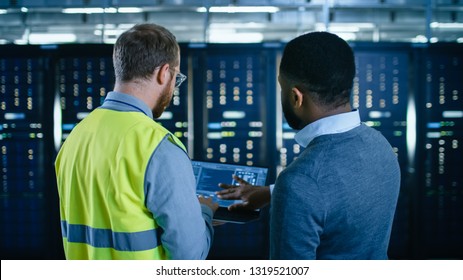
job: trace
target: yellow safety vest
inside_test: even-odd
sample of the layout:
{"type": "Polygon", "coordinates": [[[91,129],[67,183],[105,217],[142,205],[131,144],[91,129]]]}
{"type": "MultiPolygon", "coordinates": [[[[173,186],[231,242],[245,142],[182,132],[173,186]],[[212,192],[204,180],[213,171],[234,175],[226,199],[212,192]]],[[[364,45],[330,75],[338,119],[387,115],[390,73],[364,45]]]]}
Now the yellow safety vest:
{"type": "Polygon", "coordinates": [[[154,150],[166,136],[185,151],[183,144],[166,129],[141,112],[122,112],[105,109],[96,109],[76,126],[66,140],[59,152],[55,164],[60,203],[60,209],[63,243],[67,259],[166,259],[167,255],[160,241],[160,229],[152,215],[145,205],[144,181],[147,165],[154,150]]]}

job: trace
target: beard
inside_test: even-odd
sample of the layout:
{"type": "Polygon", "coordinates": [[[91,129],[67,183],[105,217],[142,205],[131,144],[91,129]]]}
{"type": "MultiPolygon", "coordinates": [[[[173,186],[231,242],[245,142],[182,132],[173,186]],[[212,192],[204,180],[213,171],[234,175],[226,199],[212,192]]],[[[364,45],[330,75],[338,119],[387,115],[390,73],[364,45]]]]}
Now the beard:
{"type": "Polygon", "coordinates": [[[153,110],[152,111],[154,120],[160,117],[165,110],[169,105],[172,99],[173,95],[173,93],[171,89],[167,87],[161,92],[161,93],[157,104],[153,110]]]}
{"type": "Polygon", "coordinates": [[[287,122],[290,127],[296,130],[299,130],[303,128],[302,121],[302,120],[297,117],[288,101],[284,101],[283,103],[282,101],[282,107],[284,116],[287,122]]]}

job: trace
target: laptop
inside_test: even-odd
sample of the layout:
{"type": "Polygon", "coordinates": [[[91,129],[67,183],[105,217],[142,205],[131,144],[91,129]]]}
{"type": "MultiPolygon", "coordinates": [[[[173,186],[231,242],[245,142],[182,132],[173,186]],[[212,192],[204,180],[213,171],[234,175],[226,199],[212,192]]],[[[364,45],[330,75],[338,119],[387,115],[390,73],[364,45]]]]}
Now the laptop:
{"type": "Polygon", "coordinates": [[[268,168],[242,165],[218,163],[192,160],[192,164],[196,181],[196,193],[205,197],[212,197],[213,201],[218,203],[219,207],[214,215],[213,220],[230,223],[247,223],[253,221],[258,220],[260,216],[260,210],[236,210],[230,211],[226,208],[233,204],[243,202],[240,200],[223,200],[218,198],[215,193],[215,192],[223,189],[218,186],[221,183],[233,185],[239,185],[232,177],[233,174],[243,179],[252,185],[261,186],[265,186],[268,172],[268,168]]]}

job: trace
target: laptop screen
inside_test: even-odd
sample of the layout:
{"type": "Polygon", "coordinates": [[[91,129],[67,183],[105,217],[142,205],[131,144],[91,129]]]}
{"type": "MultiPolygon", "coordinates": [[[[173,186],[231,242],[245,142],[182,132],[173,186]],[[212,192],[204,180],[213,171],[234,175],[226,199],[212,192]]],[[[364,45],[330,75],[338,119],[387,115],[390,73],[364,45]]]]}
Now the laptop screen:
{"type": "Polygon", "coordinates": [[[193,160],[192,164],[196,181],[197,191],[195,192],[199,195],[202,195],[206,197],[212,197],[214,201],[218,203],[220,207],[227,207],[230,205],[241,202],[238,200],[222,200],[217,198],[215,194],[216,191],[223,190],[217,184],[222,183],[233,185],[239,185],[232,177],[233,174],[243,179],[252,185],[261,186],[265,186],[268,170],[268,168],[240,165],[206,162],[193,160]]]}

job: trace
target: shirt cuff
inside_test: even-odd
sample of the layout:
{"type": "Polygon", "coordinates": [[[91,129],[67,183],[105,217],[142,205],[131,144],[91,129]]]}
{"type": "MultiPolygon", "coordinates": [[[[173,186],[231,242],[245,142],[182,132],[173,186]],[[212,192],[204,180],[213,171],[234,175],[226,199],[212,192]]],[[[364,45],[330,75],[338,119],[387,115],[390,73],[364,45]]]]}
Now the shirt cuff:
{"type": "Polygon", "coordinates": [[[269,189],[270,187],[270,194],[272,194],[275,184],[270,184],[269,189]]]}
{"type": "Polygon", "coordinates": [[[208,222],[210,222],[212,220],[213,216],[213,212],[211,208],[206,205],[202,204],[199,205],[201,205],[201,209],[203,214],[203,217],[208,218],[208,222]]]}

